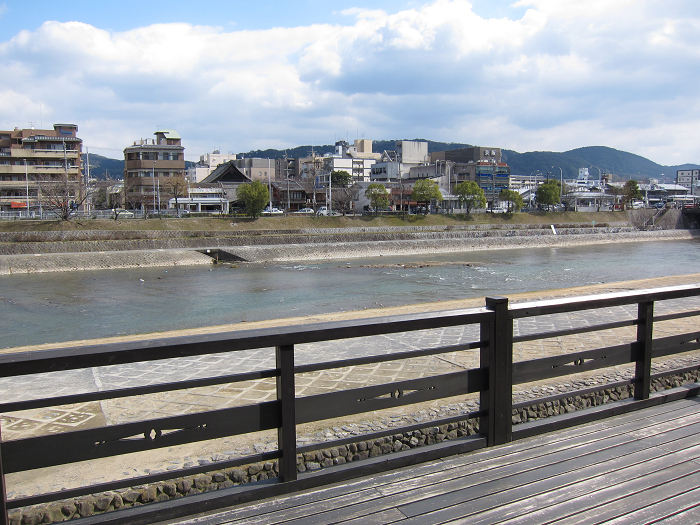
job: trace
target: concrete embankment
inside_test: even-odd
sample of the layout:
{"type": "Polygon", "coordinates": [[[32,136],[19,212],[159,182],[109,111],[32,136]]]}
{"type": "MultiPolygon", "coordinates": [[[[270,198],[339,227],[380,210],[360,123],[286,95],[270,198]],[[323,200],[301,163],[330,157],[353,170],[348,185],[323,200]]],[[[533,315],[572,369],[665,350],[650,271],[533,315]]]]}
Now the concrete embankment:
{"type": "Polygon", "coordinates": [[[224,250],[238,258],[251,262],[280,262],[310,260],[326,260],[365,257],[374,257],[400,255],[415,255],[489,250],[552,247],[664,240],[681,240],[694,238],[696,234],[688,230],[665,230],[661,231],[620,231],[613,233],[573,233],[553,235],[535,234],[528,235],[523,232],[511,232],[513,235],[494,236],[404,240],[363,242],[351,242],[320,244],[298,244],[278,246],[245,246],[230,248],[224,250]]]}
{"type": "MultiPolygon", "coordinates": [[[[339,259],[401,255],[416,255],[484,250],[553,247],[662,240],[679,240],[696,238],[697,232],[685,230],[636,231],[632,228],[561,228],[556,234],[550,229],[487,230],[414,232],[371,232],[369,238],[360,232],[351,235],[325,232],[307,235],[273,235],[265,237],[248,237],[244,239],[259,239],[261,244],[245,245],[225,239],[198,238],[189,240],[193,246],[187,248],[145,249],[154,245],[144,240],[122,241],[139,243],[139,247],[129,250],[101,250],[96,246],[94,251],[78,251],[71,253],[51,253],[55,243],[31,243],[35,249],[45,249],[31,254],[0,255],[0,275],[27,273],[145,267],[205,265],[213,264],[218,254],[222,260],[238,260],[250,262],[278,262],[339,259]],[[210,255],[206,255],[207,248],[211,250],[210,255]]],[[[78,241],[82,243],[100,243],[109,241],[78,241]]],[[[23,252],[28,246],[24,244],[19,251],[23,252]]]]}

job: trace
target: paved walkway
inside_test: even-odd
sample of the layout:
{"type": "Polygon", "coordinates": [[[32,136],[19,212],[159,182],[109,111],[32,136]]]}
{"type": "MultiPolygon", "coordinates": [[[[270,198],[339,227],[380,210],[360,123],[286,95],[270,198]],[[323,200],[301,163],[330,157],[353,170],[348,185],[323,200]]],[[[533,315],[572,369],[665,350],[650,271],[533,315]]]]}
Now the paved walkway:
{"type": "MultiPolygon", "coordinates": [[[[2,436],[5,440],[90,427],[164,417],[254,403],[275,398],[274,379],[220,385],[152,395],[49,408],[2,415],[2,436]]],[[[147,365],[141,363],[12,378],[0,379],[0,400],[7,402],[41,396],[49,387],[52,396],[129,387],[274,368],[274,349],[260,349],[247,351],[157,361],[147,365]]],[[[297,397],[447,373],[477,367],[480,351],[473,350],[432,356],[297,375],[297,397]]],[[[478,341],[478,325],[301,345],[296,348],[297,365],[371,355],[385,354],[478,341]]],[[[474,398],[417,407],[407,407],[391,416],[381,415],[369,422],[366,415],[354,419],[301,428],[298,437],[300,445],[336,437],[342,437],[429,419],[441,414],[468,412],[477,406],[474,398]]],[[[272,432],[246,439],[238,438],[150,455],[140,468],[120,475],[134,475],[215,461],[276,448],[276,437],[272,432]]],[[[636,328],[629,328],[521,343],[514,347],[516,362],[627,342],[636,339],[636,328]]],[[[632,306],[524,319],[516,322],[515,335],[554,330],[560,330],[636,317],[636,306],[632,306]]],[[[627,289],[663,286],[700,281],[699,275],[568,290],[529,294],[512,297],[513,302],[627,289]]],[[[655,336],[664,336],[697,329],[697,319],[689,318],[658,324],[655,328],[655,336]]],[[[655,314],[700,308],[700,297],[658,305],[655,314]]],[[[444,309],[465,307],[464,301],[412,306],[418,309],[444,309]]],[[[589,384],[590,377],[570,377],[562,388],[574,388],[589,384]]],[[[527,395],[528,384],[516,393],[516,400],[527,395]]],[[[18,490],[22,492],[22,475],[15,475],[18,490]]],[[[481,300],[471,300],[470,306],[483,305],[481,300]]],[[[396,313],[396,309],[385,309],[382,314],[396,313]]],[[[617,373],[625,373],[625,367],[618,367],[617,373]]]]}

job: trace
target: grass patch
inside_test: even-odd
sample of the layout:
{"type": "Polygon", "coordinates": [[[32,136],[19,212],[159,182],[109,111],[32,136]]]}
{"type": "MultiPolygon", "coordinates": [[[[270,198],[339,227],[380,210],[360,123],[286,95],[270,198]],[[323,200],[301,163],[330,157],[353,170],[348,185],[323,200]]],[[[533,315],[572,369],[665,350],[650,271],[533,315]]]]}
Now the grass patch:
{"type": "Polygon", "coordinates": [[[532,212],[504,214],[474,213],[467,215],[408,215],[405,220],[400,216],[314,217],[297,217],[287,216],[261,217],[255,220],[245,217],[203,217],[180,219],[173,218],[155,219],[76,219],[68,221],[8,220],[0,220],[0,232],[112,230],[163,230],[196,231],[265,230],[286,230],[316,228],[377,227],[417,225],[422,226],[442,226],[472,224],[489,224],[498,225],[578,223],[582,224],[620,222],[628,222],[627,212],[532,212]]]}

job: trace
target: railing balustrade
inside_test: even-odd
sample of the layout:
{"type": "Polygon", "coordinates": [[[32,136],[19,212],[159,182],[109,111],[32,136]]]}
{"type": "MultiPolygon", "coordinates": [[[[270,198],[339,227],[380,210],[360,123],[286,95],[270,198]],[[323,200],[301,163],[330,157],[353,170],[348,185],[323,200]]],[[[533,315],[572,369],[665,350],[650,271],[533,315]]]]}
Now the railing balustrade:
{"type": "MultiPolygon", "coordinates": [[[[487,297],[485,307],[210,334],[0,354],[0,378],[267,348],[275,348],[275,365],[271,368],[183,381],[5,403],[0,404],[1,413],[168,392],[193,388],[275,378],[276,392],[275,400],[197,413],[3,441],[0,458],[2,501],[0,523],[8,523],[7,510],[41,503],[181,477],[259,461],[279,461],[278,483],[251,484],[247,489],[267,496],[335,480],[332,467],[313,474],[297,472],[297,454],[400,432],[408,427],[297,448],[297,425],[469,394],[479,395],[479,411],[423,423],[432,426],[479,417],[479,435],[455,439],[437,451],[427,447],[413,449],[395,461],[351,463],[343,472],[344,477],[483,447],[508,443],[512,440],[698,393],[695,387],[665,395],[651,394],[652,359],[700,349],[700,329],[692,329],[664,337],[654,337],[654,324],[699,316],[700,309],[694,305],[659,316],[658,303],[700,297],[700,284],[511,304],[503,297],[487,297]],[[6,499],[5,474],[215,439],[277,429],[278,450],[219,463],[66,490],[55,493],[6,499]],[[554,417],[513,428],[513,409],[543,400],[513,404],[513,386],[627,364],[634,364],[634,398],[589,411],[582,410],[565,418],[554,417]],[[462,371],[301,397],[294,394],[297,375],[478,349],[479,367],[462,371]],[[295,348],[303,344],[350,339],[472,325],[475,340],[459,344],[308,364],[295,364],[295,348]],[[619,329],[636,326],[636,336],[626,343],[528,360],[514,360],[514,346],[523,343],[619,329]],[[636,316],[574,327],[521,334],[513,330],[519,321],[561,314],[575,314],[636,304],[636,316]]],[[[148,523],[157,507],[159,520],[220,507],[255,495],[242,496],[240,486],[233,498],[225,489],[209,494],[204,502],[193,496],[171,501],[165,510],[154,504],[102,515],[100,523],[148,523]]],[[[585,391],[566,392],[565,397],[573,397],[585,391]]]]}

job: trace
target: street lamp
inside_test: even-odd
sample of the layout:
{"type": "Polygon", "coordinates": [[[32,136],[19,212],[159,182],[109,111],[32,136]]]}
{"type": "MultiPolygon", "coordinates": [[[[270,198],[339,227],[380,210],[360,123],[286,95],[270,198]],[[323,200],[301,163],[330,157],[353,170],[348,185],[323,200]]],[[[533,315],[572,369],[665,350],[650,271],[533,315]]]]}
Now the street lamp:
{"type": "Polygon", "coordinates": [[[530,194],[529,200],[530,202],[530,207],[532,207],[533,196],[535,192],[536,193],[537,183],[536,177],[542,173],[538,170],[534,170],[529,174],[530,182],[529,188],[530,194]],[[534,182],[532,178],[534,174],[535,177],[534,182]],[[535,191],[534,193],[533,191],[534,189],[535,191]]]}
{"type": "Polygon", "coordinates": [[[563,171],[561,167],[554,166],[550,167],[553,169],[556,168],[560,169],[560,200],[562,199],[563,195],[563,171]]]}
{"type": "Polygon", "coordinates": [[[272,211],[272,191],[271,184],[270,163],[270,159],[268,158],[268,175],[269,203],[269,208],[270,214],[272,211]]]}
{"type": "Polygon", "coordinates": [[[24,161],[25,169],[26,193],[26,201],[27,213],[29,217],[29,192],[28,175],[27,160],[25,157],[24,161]]]}
{"type": "Polygon", "coordinates": [[[154,159],[153,163],[152,174],[153,181],[152,185],[153,197],[153,203],[154,213],[155,215],[156,205],[156,187],[155,170],[155,166],[156,162],[154,159]]]}

